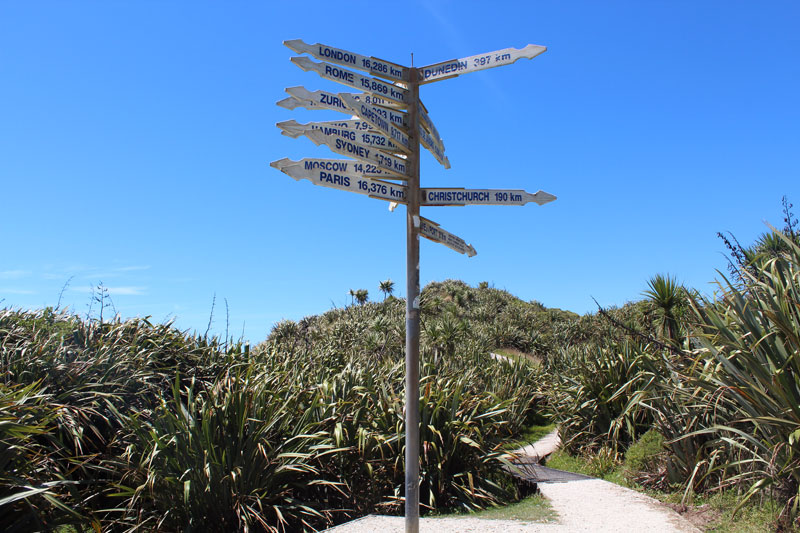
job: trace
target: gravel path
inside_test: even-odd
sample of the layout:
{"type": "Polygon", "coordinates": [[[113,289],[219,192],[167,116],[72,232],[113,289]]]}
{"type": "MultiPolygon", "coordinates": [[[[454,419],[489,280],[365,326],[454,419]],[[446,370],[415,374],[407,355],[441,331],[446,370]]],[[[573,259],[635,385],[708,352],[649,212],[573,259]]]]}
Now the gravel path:
{"type": "MultiPolygon", "coordinates": [[[[559,518],[558,523],[536,523],[511,520],[491,520],[471,518],[420,518],[419,533],[580,533],[588,532],[607,533],[648,532],[669,533],[700,533],[698,529],[672,509],[641,493],[599,479],[580,479],[563,482],[539,482],[538,487],[543,496],[548,499],[559,518]]],[[[403,517],[370,515],[326,530],[333,533],[401,533],[405,531],[403,517]]],[[[548,455],[557,449],[560,443],[557,430],[534,443],[513,452],[519,455],[527,455],[535,462],[548,455]]]]}
{"type": "Polygon", "coordinates": [[[551,454],[557,450],[561,443],[559,435],[557,430],[554,430],[537,441],[536,442],[515,450],[511,452],[517,455],[529,457],[536,461],[537,461],[551,454]]]}

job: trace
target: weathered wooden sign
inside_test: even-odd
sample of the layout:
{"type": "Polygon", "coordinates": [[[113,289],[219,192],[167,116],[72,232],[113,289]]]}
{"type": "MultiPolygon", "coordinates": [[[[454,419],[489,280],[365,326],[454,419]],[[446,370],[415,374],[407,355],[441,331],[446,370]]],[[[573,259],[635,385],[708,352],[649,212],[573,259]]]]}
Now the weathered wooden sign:
{"type": "Polygon", "coordinates": [[[315,62],[305,56],[291,57],[291,61],[305,71],[313,71],[322,77],[363,91],[372,93],[384,98],[403,104],[408,104],[408,91],[391,83],[373,78],[324,62],[315,62]]]}
{"type": "Polygon", "coordinates": [[[436,143],[431,135],[425,130],[420,123],[419,130],[419,135],[420,143],[431,152],[434,157],[447,169],[451,168],[449,160],[444,154],[439,144],[436,143]]]}
{"type": "Polygon", "coordinates": [[[325,128],[338,128],[354,132],[361,132],[374,131],[366,121],[360,120],[349,120],[335,121],[315,122],[304,124],[299,123],[294,120],[290,120],[277,123],[276,126],[282,130],[282,134],[289,137],[296,138],[301,135],[306,131],[316,129],[320,129],[327,132],[325,128]]]}
{"type": "Polygon", "coordinates": [[[422,205],[524,205],[529,202],[534,202],[540,205],[556,200],[555,196],[540,190],[532,194],[522,190],[486,189],[435,188],[422,188],[422,205]]]}
{"type": "MultiPolygon", "coordinates": [[[[310,91],[301,86],[287,88],[284,90],[292,96],[280,101],[276,104],[287,109],[294,109],[298,107],[302,107],[308,109],[329,109],[346,113],[350,113],[349,109],[344,105],[338,94],[322,91],[310,91]]],[[[358,101],[363,101],[371,105],[386,107],[393,109],[400,109],[399,104],[387,100],[367,93],[349,93],[352,97],[358,101]]]]}
{"type": "Polygon", "coordinates": [[[511,64],[522,58],[531,59],[546,51],[546,47],[530,44],[521,49],[509,48],[483,54],[447,61],[419,68],[420,84],[428,83],[454,77],[463,74],[511,64]]]}
{"type": "Polygon", "coordinates": [[[296,180],[306,179],[317,185],[357,193],[392,202],[405,203],[406,187],[398,184],[367,178],[356,173],[340,170],[326,170],[320,167],[308,168],[301,164],[287,165],[283,159],[270,164],[296,180]]]}
{"type": "Polygon", "coordinates": [[[313,130],[305,133],[305,136],[312,140],[317,145],[323,144],[333,151],[340,154],[376,164],[380,169],[398,176],[398,178],[403,179],[407,177],[407,163],[405,159],[372,148],[364,145],[356,141],[347,140],[335,135],[327,135],[319,130],[313,130]]]}
{"type": "Polygon", "coordinates": [[[442,244],[460,253],[465,254],[469,257],[475,256],[476,252],[473,246],[467,243],[459,237],[449,232],[442,229],[438,224],[423,217],[419,217],[419,229],[420,235],[428,239],[442,244]]]}
{"type": "Polygon", "coordinates": [[[420,114],[420,123],[431,136],[433,142],[443,154],[445,150],[444,144],[438,131],[432,121],[428,115],[427,111],[421,109],[420,114]]]}
{"type": "Polygon", "coordinates": [[[371,126],[388,136],[392,141],[407,148],[410,148],[409,136],[401,129],[407,118],[404,114],[380,107],[370,105],[364,102],[359,102],[350,95],[345,93],[340,93],[340,98],[351,112],[362,119],[370,123],[371,126]]]}
{"type": "Polygon", "coordinates": [[[297,53],[307,53],[320,60],[350,67],[365,71],[377,76],[398,81],[409,81],[408,71],[405,67],[383,60],[358,54],[317,43],[312,45],[306,43],[299,39],[282,41],[284,45],[297,53]]]}
{"type": "Polygon", "coordinates": [[[393,174],[382,170],[376,165],[369,163],[347,159],[343,160],[320,158],[306,158],[296,161],[287,158],[283,158],[270,164],[275,168],[280,169],[287,166],[294,166],[298,165],[307,170],[321,169],[331,172],[338,172],[351,173],[366,177],[372,177],[382,179],[399,179],[393,174]]]}
{"type": "Polygon", "coordinates": [[[333,135],[371,147],[392,153],[410,153],[409,149],[396,144],[384,135],[372,129],[366,121],[357,120],[324,122],[300,124],[293,120],[281,122],[276,124],[282,131],[283,135],[294,138],[305,135],[310,131],[321,131],[327,135],[333,135]]]}

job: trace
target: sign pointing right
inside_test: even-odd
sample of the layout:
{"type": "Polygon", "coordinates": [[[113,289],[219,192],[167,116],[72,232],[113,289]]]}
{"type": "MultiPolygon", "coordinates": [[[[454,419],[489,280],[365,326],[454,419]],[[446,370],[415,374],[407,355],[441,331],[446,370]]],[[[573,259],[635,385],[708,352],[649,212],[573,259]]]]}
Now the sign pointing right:
{"type": "Polygon", "coordinates": [[[456,205],[524,205],[529,202],[535,202],[540,206],[556,200],[555,196],[540,190],[532,194],[522,190],[478,189],[438,188],[422,188],[422,205],[437,206],[456,205]]]}
{"type": "Polygon", "coordinates": [[[428,83],[457,76],[463,74],[511,64],[522,58],[532,59],[548,49],[543,46],[530,44],[521,49],[509,48],[483,54],[447,61],[426,66],[419,69],[420,78],[420,84],[428,83]]]}
{"type": "Polygon", "coordinates": [[[420,235],[425,237],[432,241],[440,243],[460,253],[465,254],[469,257],[473,257],[477,254],[473,246],[468,244],[461,238],[444,230],[436,223],[423,217],[415,218],[415,224],[419,224],[419,229],[420,235]]]}

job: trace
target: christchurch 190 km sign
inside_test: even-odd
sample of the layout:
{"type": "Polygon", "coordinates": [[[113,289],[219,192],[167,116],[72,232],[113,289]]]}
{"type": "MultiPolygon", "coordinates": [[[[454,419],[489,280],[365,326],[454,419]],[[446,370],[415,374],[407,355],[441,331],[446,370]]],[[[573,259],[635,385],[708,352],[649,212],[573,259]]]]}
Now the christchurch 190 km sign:
{"type": "Polygon", "coordinates": [[[456,206],[479,205],[521,206],[531,202],[542,206],[557,198],[541,190],[531,193],[518,189],[472,189],[453,187],[420,187],[420,146],[426,148],[437,162],[447,169],[451,167],[442,138],[419,97],[420,86],[469,73],[512,64],[521,58],[532,59],[546,51],[546,47],[530,44],[520,49],[510,48],[414,68],[318,43],[312,44],[296,39],[284,41],[285,45],[298,54],[307,54],[319,60],[315,62],[305,56],[292,57],[291,61],[303,70],[317,73],[322,78],[362,92],[342,92],[312,91],[300,86],[286,88],[289,97],[278,102],[279,106],[291,110],[298,108],[335,111],[353,116],[346,119],[301,124],[291,119],[277,124],[283,135],[294,138],[305,136],[316,144],[351,159],[308,158],[295,161],[286,158],[271,162],[272,166],[295,180],[307,180],[318,186],[346,191],[389,202],[391,212],[397,204],[406,205],[406,374],[405,415],[406,442],[405,453],[405,533],[419,533],[419,338],[420,326],[419,293],[419,236],[471,257],[476,255],[475,247],[420,214],[420,206],[456,206]]]}

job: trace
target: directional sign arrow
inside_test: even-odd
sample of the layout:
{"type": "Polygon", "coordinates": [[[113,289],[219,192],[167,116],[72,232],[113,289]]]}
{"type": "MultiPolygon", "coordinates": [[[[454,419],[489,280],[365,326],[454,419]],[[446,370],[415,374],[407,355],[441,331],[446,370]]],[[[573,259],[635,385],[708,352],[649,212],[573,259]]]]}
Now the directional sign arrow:
{"type": "Polygon", "coordinates": [[[367,92],[373,93],[384,98],[407,105],[410,96],[407,90],[388,82],[371,78],[325,62],[317,63],[304,56],[291,57],[292,62],[305,71],[314,71],[324,78],[367,92]]]}
{"type": "Polygon", "coordinates": [[[429,150],[438,161],[447,169],[451,168],[449,160],[444,154],[439,144],[435,142],[432,136],[423,128],[422,124],[419,125],[419,138],[422,145],[429,150]]]}
{"type": "Polygon", "coordinates": [[[283,44],[297,53],[307,53],[318,59],[368,72],[379,77],[402,81],[409,81],[409,71],[403,66],[372,57],[368,57],[318,43],[311,45],[298,39],[284,41],[283,44]]]}
{"type": "Polygon", "coordinates": [[[436,223],[419,216],[419,223],[420,234],[428,239],[442,244],[462,254],[466,254],[470,257],[476,256],[476,252],[474,248],[459,237],[444,230],[436,223]]]}
{"type": "Polygon", "coordinates": [[[410,153],[409,149],[397,145],[384,135],[372,129],[366,121],[357,120],[324,122],[303,124],[291,120],[275,124],[282,130],[282,134],[294,138],[312,131],[320,131],[327,135],[332,135],[358,143],[362,145],[393,153],[402,152],[410,153]]]}
{"type": "MultiPolygon", "coordinates": [[[[337,94],[324,91],[310,91],[301,86],[285,88],[286,92],[293,96],[298,100],[302,101],[307,100],[312,102],[311,108],[323,108],[346,112],[348,111],[337,94]]],[[[371,105],[387,107],[400,110],[401,106],[395,102],[390,101],[368,93],[348,93],[359,101],[363,101],[371,105]]],[[[290,105],[287,101],[292,99],[287,99],[277,103],[278,105],[289,109],[293,109],[297,107],[310,107],[299,103],[290,105]]],[[[395,113],[401,115],[403,113],[395,113]]]]}
{"type": "Polygon", "coordinates": [[[546,51],[547,47],[530,44],[521,49],[509,48],[483,54],[447,61],[426,66],[419,69],[420,84],[428,83],[457,76],[463,74],[511,64],[522,58],[531,59],[546,51]]]}
{"type": "Polygon", "coordinates": [[[325,122],[314,122],[306,124],[301,124],[293,120],[278,122],[276,126],[282,130],[282,134],[289,137],[296,138],[304,134],[305,131],[316,129],[335,128],[341,128],[349,131],[360,132],[372,131],[370,125],[366,121],[360,120],[327,121],[325,122]]]}
{"type": "Polygon", "coordinates": [[[322,132],[318,130],[313,130],[305,133],[305,136],[312,140],[316,145],[323,144],[333,151],[339,154],[374,163],[382,170],[395,174],[404,179],[407,179],[407,164],[406,160],[360,144],[360,143],[348,140],[332,135],[326,135],[322,132]]]}
{"type": "Polygon", "coordinates": [[[287,159],[273,162],[269,164],[296,180],[307,179],[316,185],[348,191],[392,202],[406,203],[406,186],[363,177],[356,173],[341,171],[330,171],[319,168],[309,169],[299,164],[286,164],[287,159]]]}
{"type": "Polygon", "coordinates": [[[554,201],[556,197],[541,190],[532,194],[522,190],[478,189],[436,188],[423,188],[421,205],[523,205],[529,202],[534,202],[541,205],[554,201]]]}
{"type": "Polygon", "coordinates": [[[406,115],[387,109],[370,105],[364,102],[360,102],[347,93],[340,93],[339,96],[346,106],[357,116],[368,122],[376,129],[387,135],[393,142],[406,148],[410,149],[410,142],[407,134],[402,131],[398,126],[403,124],[406,118],[406,115]]]}
{"type": "Polygon", "coordinates": [[[420,118],[420,122],[423,127],[431,134],[431,140],[438,148],[442,153],[445,151],[444,145],[439,133],[429,116],[426,110],[422,109],[419,114],[420,118]]]}
{"type": "Polygon", "coordinates": [[[345,173],[354,174],[360,176],[381,178],[382,179],[398,179],[395,175],[381,170],[377,165],[351,160],[324,159],[318,158],[306,158],[296,161],[286,158],[270,163],[275,168],[281,169],[290,166],[300,166],[306,170],[312,170],[321,169],[330,172],[345,173]]]}

